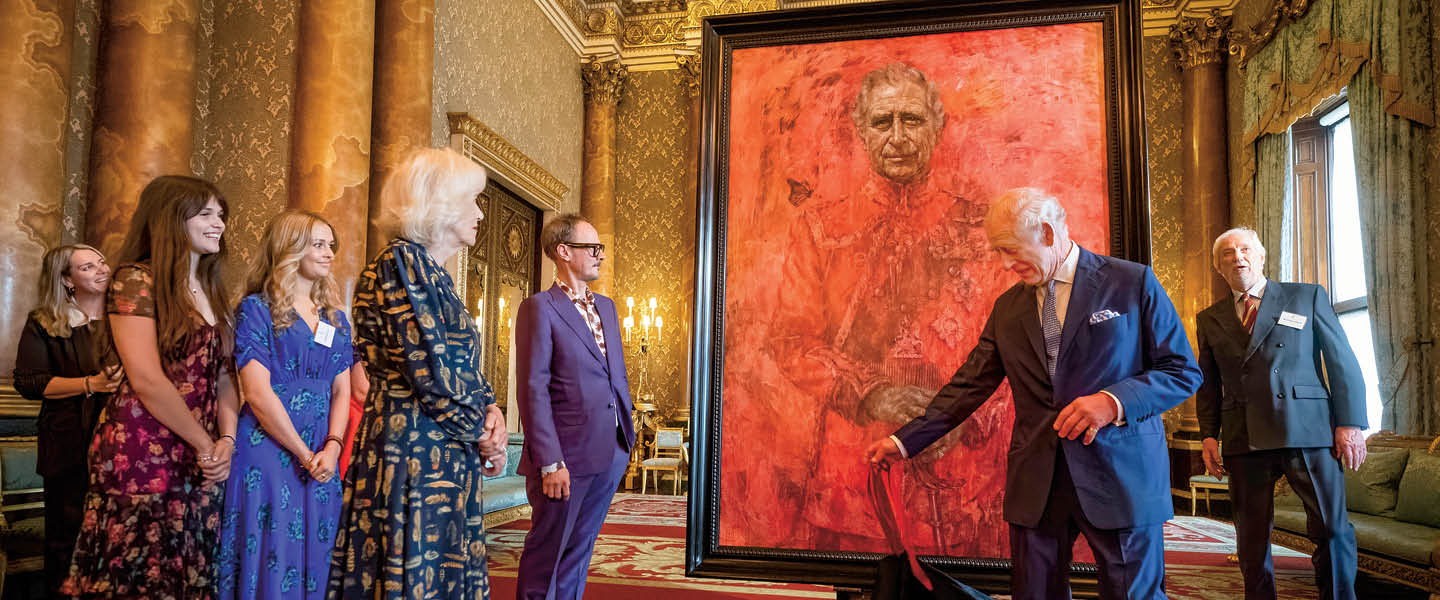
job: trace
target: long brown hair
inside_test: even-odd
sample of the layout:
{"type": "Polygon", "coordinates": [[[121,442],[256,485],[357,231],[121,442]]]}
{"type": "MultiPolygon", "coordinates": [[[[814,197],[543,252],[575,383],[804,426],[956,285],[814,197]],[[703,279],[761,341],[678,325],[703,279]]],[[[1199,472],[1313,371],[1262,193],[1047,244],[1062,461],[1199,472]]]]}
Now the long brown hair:
{"type": "MultiPolygon", "coordinates": [[[[295,321],[293,288],[299,276],[299,263],[312,244],[311,232],[315,224],[324,224],[334,234],[335,228],[320,215],[309,211],[288,210],[276,216],[267,226],[261,242],[261,254],[250,275],[246,294],[262,293],[269,304],[274,330],[280,332],[292,325],[295,321]]],[[[329,275],[314,282],[309,297],[331,322],[337,321],[342,305],[333,276],[329,275]]]]}
{"type": "Polygon", "coordinates": [[[71,268],[70,261],[76,251],[89,250],[104,258],[100,251],[91,246],[83,244],[69,244],[52,248],[43,256],[38,303],[30,314],[47,333],[58,338],[69,337],[72,332],[67,311],[71,309],[81,309],[64,283],[64,278],[70,275],[71,268]]]}
{"type": "MultiPolygon", "coordinates": [[[[189,278],[188,261],[192,246],[187,232],[186,221],[200,213],[212,198],[220,205],[222,222],[228,218],[228,203],[218,189],[209,181],[189,176],[168,175],[155,178],[141,192],[138,206],[131,220],[130,228],[118,256],[116,264],[148,263],[155,281],[153,291],[156,313],[157,342],[162,356],[175,358],[183,352],[185,341],[193,328],[192,311],[196,308],[188,287],[189,278]]],[[[222,273],[227,253],[225,238],[222,234],[218,253],[199,255],[196,276],[208,299],[222,343],[222,355],[228,356],[233,343],[233,316],[228,309],[229,298],[222,273]]]]}

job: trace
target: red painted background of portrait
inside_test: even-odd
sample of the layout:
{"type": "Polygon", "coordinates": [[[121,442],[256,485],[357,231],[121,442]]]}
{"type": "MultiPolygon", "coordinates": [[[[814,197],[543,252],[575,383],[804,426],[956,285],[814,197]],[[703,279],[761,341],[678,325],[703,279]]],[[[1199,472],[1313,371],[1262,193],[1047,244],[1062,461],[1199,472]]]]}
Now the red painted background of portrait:
{"type": "MultiPolygon", "coordinates": [[[[1080,23],[869,40],[739,49],[732,56],[726,235],[719,544],[827,551],[888,551],[870,509],[862,450],[871,441],[889,434],[924,406],[876,402],[875,390],[893,386],[934,391],[947,381],[974,346],[995,298],[1017,281],[989,251],[981,223],[990,201],[1009,188],[1038,187],[1057,197],[1067,209],[1071,238],[1096,253],[1109,253],[1109,222],[1101,25],[1080,23]],[[876,174],[851,118],[861,81],[868,72],[898,61],[917,68],[937,87],[946,117],[924,179],[903,186],[876,174]]],[[[1008,559],[1008,529],[1000,514],[1013,409],[1007,384],[967,423],[905,466],[905,502],[911,522],[906,535],[922,554],[1008,559]]]]}

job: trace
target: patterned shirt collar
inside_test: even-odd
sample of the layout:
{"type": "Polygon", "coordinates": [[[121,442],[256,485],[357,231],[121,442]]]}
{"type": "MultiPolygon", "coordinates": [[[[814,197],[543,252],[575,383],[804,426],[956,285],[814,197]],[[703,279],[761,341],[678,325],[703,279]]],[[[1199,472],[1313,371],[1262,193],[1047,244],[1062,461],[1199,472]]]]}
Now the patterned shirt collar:
{"type": "Polygon", "coordinates": [[[560,288],[572,301],[579,302],[589,303],[593,304],[595,301],[593,291],[587,288],[582,296],[577,294],[572,288],[562,281],[557,279],[555,282],[560,288]]]}

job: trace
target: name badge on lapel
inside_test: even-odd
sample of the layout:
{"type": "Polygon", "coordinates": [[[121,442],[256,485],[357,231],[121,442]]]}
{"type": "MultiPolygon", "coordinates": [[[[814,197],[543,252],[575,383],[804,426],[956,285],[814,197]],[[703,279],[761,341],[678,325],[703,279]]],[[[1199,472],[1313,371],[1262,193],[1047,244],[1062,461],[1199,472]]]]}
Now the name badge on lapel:
{"type": "Polygon", "coordinates": [[[1305,325],[1308,319],[1306,316],[1296,314],[1282,311],[1277,324],[1296,329],[1302,329],[1305,325]]]}
{"type": "Polygon", "coordinates": [[[335,327],[322,321],[318,325],[315,335],[315,339],[316,343],[328,348],[332,346],[333,341],[336,331],[335,327]]]}

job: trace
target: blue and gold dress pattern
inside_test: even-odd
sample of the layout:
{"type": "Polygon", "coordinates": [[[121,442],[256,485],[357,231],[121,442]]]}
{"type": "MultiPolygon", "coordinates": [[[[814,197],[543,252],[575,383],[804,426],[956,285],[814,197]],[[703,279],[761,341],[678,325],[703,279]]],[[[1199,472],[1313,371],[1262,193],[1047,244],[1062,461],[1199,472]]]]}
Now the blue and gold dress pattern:
{"type": "MultiPolygon", "coordinates": [[[[248,599],[302,598],[317,600],[325,596],[341,505],[339,479],[321,483],[311,478],[305,466],[263,429],[249,403],[240,410],[234,455],[224,503],[218,578],[221,598],[248,599]]],[[[252,294],[241,301],[236,320],[236,366],[241,370],[254,361],[269,370],[272,389],[283,405],[296,431],[308,447],[319,452],[329,431],[333,380],[350,369],[353,358],[350,327],[341,311],[333,322],[322,313],[319,320],[337,328],[329,347],[321,344],[298,313],[293,324],[278,333],[274,328],[270,307],[260,294],[252,294]]]]}
{"type": "Polygon", "coordinates": [[[434,598],[482,600],[489,598],[481,490],[482,457],[478,448],[488,404],[494,403],[493,390],[480,373],[478,332],[448,273],[418,243],[396,238],[374,259],[358,280],[352,312],[356,334],[355,360],[365,362],[370,388],[344,484],[344,509],[331,566],[329,598],[434,598]]]}

